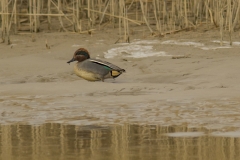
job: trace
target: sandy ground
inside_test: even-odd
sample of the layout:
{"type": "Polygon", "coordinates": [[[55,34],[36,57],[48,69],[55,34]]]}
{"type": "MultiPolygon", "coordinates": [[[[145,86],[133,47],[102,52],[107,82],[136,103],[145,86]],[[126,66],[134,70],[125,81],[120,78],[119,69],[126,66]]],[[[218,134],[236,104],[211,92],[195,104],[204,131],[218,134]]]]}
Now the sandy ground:
{"type": "Polygon", "coordinates": [[[105,58],[103,54],[112,49],[130,45],[128,44],[113,44],[118,38],[117,31],[107,29],[96,32],[92,35],[69,33],[37,33],[35,42],[33,42],[30,34],[12,35],[12,45],[0,44],[0,120],[1,124],[14,123],[40,124],[46,122],[67,123],[79,125],[101,125],[131,123],[148,124],[201,126],[218,129],[240,128],[240,98],[239,94],[240,90],[240,67],[239,44],[240,38],[238,32],[234,37],[235,44],[231,47],[226,44],[221,49],[219,44],[212,41],[220,40],[218,30],[204,31],[191,31],[179,33],[160,38],[137,32],[131,36],[131,41],[142,46],[151,45],[154,52],[165,52],[166,56],[151,56],[143,58],[128,57],[128,53],[123,53],[112,58],[105,58]],[[93,58],[100,58],[125,69],[126,73],[114,80],[110,79],[103,82],[89,82],[76,76],[73,72],[73,64],[69,65],[65,62],[71,59],[74,51],[81,47],[88,49],[93,58]],[[171,58],[176,55],[187,55],[187,57],[178,59],[171,58]],[[46,49],[45,44],[46,38],[52,49],[46,49]],[[197,44],[190,44],[186,42],[194,42],[197,44]]]}

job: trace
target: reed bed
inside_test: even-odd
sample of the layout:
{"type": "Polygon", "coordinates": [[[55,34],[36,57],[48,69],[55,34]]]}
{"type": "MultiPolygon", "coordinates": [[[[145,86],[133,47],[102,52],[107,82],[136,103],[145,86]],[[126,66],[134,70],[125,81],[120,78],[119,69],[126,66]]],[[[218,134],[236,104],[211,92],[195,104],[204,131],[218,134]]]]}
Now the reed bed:
{"type": "Polygon", "coordinates": [[[118,28],[119,36],[117,42],[130,42],[130,31],[132,27],[141,26],[145,26],[151,36],[162,36],[187,30],[195,29],[201,26],[201,24],[213,25],[220,30],[219,31],[222,42],[225,31],[229,32],[229,40],[232,45],[232,33],[239,29],[239,17],[240,0],[1,0],[0,5],[0,21],[2,42],[11,43],[10,38],[10,34],[16,34],[20,32],[28,32],[35,34],[42,30],[72,32],[93,34],[93,30],[98,31],[105,27],[110,25],[114,28],[118,28]]]}

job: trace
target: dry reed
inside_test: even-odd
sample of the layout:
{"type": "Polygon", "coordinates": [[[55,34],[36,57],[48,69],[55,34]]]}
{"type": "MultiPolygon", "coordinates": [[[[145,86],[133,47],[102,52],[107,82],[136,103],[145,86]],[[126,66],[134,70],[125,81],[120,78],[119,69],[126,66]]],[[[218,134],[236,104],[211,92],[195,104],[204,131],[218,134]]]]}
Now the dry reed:
{"type": "Polygon", "coordinates": [[[186,30],[196,29],[200,24],[205,23],[209,26],[213,25],[219,29],[221,42],[223,40],[225,31],[228,31],[230,44],[232,44],[232,34],[239,28],[240,0],[167,0],[87,0],[75,0],[71,1],[63,0],[23,0],[19,1],[15,0],[1,0],[0,7],[0,21],[2,41],[10,44],[10,34],[15,34],[20,32],[23,30],[27,30],[34,34],[42,29],[65,31],[65,32],[72,31],[80,33],[93,29],[106,27],[107,24],[112,24],[114,29],[117,25],[119,28],[119,38],[123,41],[128,41],[129,37],[129,30],[136,25],[145,25],[153,36],[163,36],[170,33],[175,33],[186,30]],[[56,25],[57,20],[60,25],[56,25]],[[60,26],[60,28],[56,28],[56,26],[60,26]],[[47,25],[47,28],[42,27],[47,25]]]}

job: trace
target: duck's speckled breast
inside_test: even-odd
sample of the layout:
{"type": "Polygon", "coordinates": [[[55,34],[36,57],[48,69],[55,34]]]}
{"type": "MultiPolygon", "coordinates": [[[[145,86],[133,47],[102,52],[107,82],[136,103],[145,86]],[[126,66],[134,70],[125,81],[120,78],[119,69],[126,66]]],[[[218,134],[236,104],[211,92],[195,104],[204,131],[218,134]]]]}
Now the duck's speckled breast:
{"type": "Polygon", "coordinates": [[[79,63],[76,63],[74,67],[74,71],[76,75],[89,81],[99,81],[100,79],[96,74],[85,69],[81,67],[79,67],[79,63]]]}

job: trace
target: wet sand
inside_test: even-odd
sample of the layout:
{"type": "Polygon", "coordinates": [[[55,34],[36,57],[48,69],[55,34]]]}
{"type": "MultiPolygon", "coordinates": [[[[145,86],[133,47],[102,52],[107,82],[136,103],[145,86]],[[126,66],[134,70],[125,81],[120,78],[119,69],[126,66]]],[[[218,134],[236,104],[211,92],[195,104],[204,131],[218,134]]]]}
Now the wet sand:
{"type": "Polygon", "coordinates": [[[1,158],[44,159],[74,158],[94,159],[98,156],[105,159],[131,159],[142,157],[173,159],[207,159],[214,157],[218,159],[239,159],[239,133],[240,125],[239,72],[240,68],[239,45],[240,39],[238,33],[233,37],[234,43],[232,47],[225,43],[221,47],[218,42],[219,34],[217,30],[206,31],[197,30],[159,37],[153,37],[145,34],[137,34],[131,35],[131,44],[113,44],[118,38],[117,31],[107,29],[100,32],[95,32],[92,36],[83,34],[67,33],[37,33],[35,43],[29,34],[12,35],[12,45],[0,44],[0,116],[0,141],[5,148],[1,148],[1,158]],[[92,57],[105,60],[125,69],[126,73],[115,79],[109,79],[104,82],[89,82],[76,76],[73,72],[73,64],[69,65],[65,62],[71,59],[74,51],[81,47],[88,49],[92,57]],[[50,49],[46,49],[45,42],[47,38],[50,49]],[[233,147],[229,153],[229,147],[233,147]],[[34,149],[29,151],[29,147],[34,149]]]}
{"type": "Polygon", "coordinates": [[[239,102],[240,85],[238,81],[240,66],[238,35],[234,37],[234,44],[231,48],[227,43],[222,47],[214,41],[218,40],[219,36],[217,31],[202,32],[198,31],[192,31],[170,35],[160,38],[155,38],[150,36],[138,34],[132,35],[132,44],[114,44],[118,36],[110,30],[103,30],[103,32],[96,32],[92,36],[83,34],[65,33],[38,33],[35,42],[31,41],[31,34],[12,35],[12,46],[1,44],[0,62],[1,66],[0,93],[1,117],[0,121],[4,124],[10,123],[39,124],[47,122],[55,122],[79,124],[119,124],[127,122],[148,124],[156,123],[160,125],[188,123],[190,125],[205,125],[229,127],[229,123],[225,124],[219,121],[230,121],[234,118],[233,126],[239,126],[239,110],[236,106],[239,102]],[[88,49],[92,58],[100,58],[124,68],[127,72],[114,80],[110,79],[103,82],[89,82],[78,77],[73,72],[73,64],[69,65],[65,63],[72,57],[74,51],[81,47],[88,49]],[[112,49],[129,46],[135,43],[141,46],[152,46],[152,49],[144,51],[146,55],[150,52],[165,53],[165,55],[158,55],[141,58],[132,58],[130,50],[109,58],[105,58],[112,49]],[[213,123],[212,119],[217,114],[219,120],[213,123]],[[51,48],[47,49],[45,45],[46,38],[51,48]],[[198,119],[200,113],[203,119],[198,119]],[[221,115],[216,113],[221,110],[221,115]],[[88,120],[93,117],[94,121],[88,120]],[[217,111],[211,110],[212,107],[217,111]]]}

